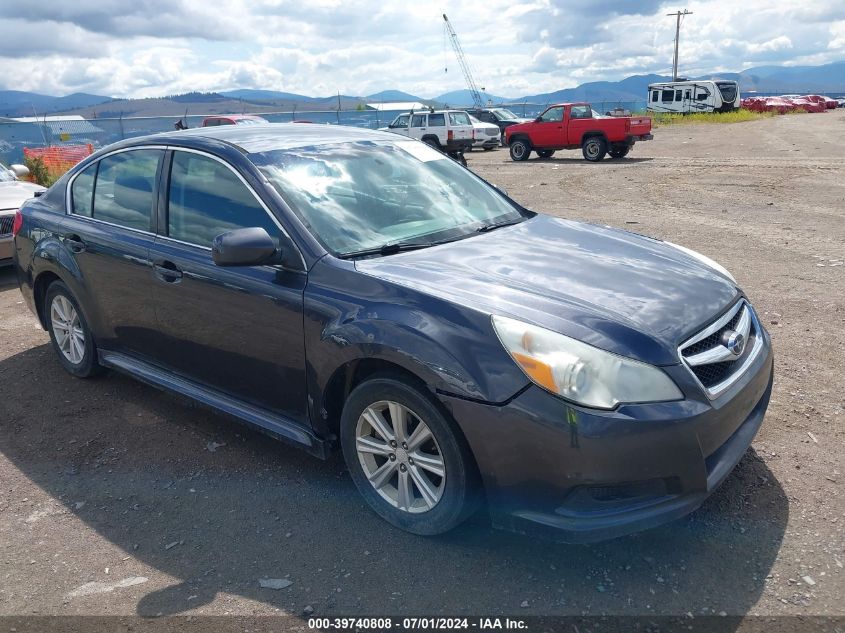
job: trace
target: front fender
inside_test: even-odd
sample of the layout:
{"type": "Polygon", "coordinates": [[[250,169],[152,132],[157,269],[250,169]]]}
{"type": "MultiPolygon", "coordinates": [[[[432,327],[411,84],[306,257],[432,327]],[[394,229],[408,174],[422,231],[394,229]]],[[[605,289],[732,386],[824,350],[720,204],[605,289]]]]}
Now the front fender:
{"type": "Polygon", "coordinates": [[[337,369],[352,361],[367,359],[380,359],[399,366],[415,375],[433,390],[464,398],[491,403],[505,402],[527,385],[528,381],[504,349],[493,330],[490,315],[358,272],[351,262],[321,260],[311,271],[305,293],[305,342],[309,376],[309,389],[315,402],[319,403],[328,384],[337,369]]]}

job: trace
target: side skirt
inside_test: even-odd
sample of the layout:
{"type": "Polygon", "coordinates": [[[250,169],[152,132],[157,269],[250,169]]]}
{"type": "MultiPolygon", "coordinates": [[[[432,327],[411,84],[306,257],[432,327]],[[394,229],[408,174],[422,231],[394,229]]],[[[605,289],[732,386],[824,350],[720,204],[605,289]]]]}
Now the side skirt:
{"type": "Polygon", "coordinates": [[[241,401],[212,389],[161,369],[151,364],[114,351],[98,350],[99,364],[130,376],[154,387],[184,396],[210,408],[228,415],[274,438],[303,449],[313,455],[326,460],[332,453],[330,444],[287,418],[241,401]]]}

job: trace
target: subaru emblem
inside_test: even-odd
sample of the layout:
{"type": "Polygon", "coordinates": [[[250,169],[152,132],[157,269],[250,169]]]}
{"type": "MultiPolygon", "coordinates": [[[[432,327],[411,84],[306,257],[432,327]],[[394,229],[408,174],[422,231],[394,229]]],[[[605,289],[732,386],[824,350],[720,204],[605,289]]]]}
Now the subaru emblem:
{"type": "Polygon", "coordinates": [[[732,330],[726,330],[722,336],[722,344],[736,357],[741,356],[744,350],[746,341],[744,336],[740,333],[732,330]]]}

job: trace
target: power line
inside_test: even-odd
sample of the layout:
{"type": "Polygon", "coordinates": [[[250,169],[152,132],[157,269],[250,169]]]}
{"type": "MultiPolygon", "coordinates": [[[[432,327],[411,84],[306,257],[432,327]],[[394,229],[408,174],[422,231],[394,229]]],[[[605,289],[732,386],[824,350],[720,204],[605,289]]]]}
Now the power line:
{"type": "Polygon", "coordinates": [[[665,14],[668,16],[676,16],[676,31],[674,43],[673,70],[673,81],[678,81],[678,61],[679,39],[680,26],[682,17],[693,13],[685,9],[674,13],[665,14]]]}

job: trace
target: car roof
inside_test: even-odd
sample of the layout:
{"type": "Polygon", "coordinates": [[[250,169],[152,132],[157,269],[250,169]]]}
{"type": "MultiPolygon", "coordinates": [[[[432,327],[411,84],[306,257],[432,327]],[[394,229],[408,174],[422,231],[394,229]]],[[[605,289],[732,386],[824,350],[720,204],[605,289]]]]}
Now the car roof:
{"type": "Polygon", "coordinates": [[[159,144],[177,144],[184,142],[194,145],[203,139],[222,141],[238,148],[247,153],[254,153],[333,143],[365,141],[396,141],[401,139],[394,134],[356,127],[323,124],[291,123],[268,123],[245,126],[229,126],[201,127],[152,135],[133,139],[132,145],[159,144]]]}

